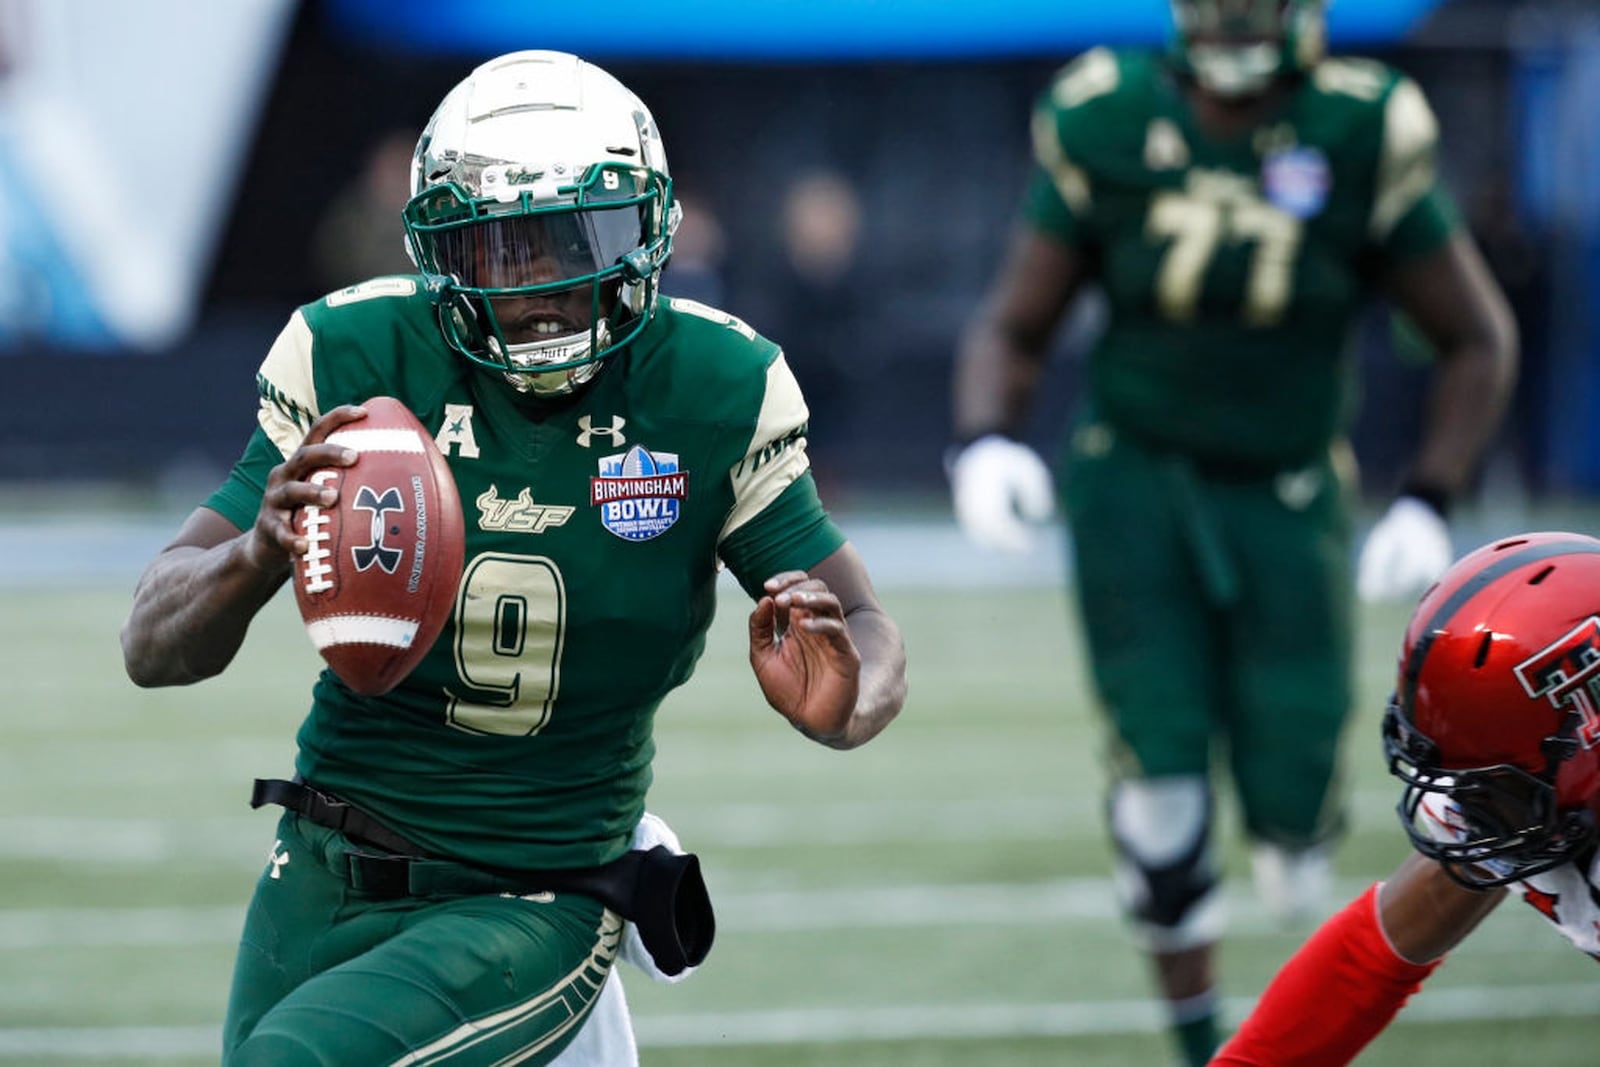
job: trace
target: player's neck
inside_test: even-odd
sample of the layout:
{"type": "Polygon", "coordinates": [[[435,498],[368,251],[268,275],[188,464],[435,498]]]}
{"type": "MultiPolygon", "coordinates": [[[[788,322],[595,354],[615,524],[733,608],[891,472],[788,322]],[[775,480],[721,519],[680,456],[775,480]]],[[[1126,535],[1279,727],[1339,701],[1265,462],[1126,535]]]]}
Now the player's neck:
{"type": "Polygon", "coordinates": [[[1236,98],[1221,97],[1206,91],[1191,83],[1185,86],[1185,95],[1197,126],[1209,137],[1222,141],[1236,140],[1248,136],[1258,127],[1273,118],[1281,111],[1293,88],[1293,81],[1280,78],[1262,93],[1236,98]]]}

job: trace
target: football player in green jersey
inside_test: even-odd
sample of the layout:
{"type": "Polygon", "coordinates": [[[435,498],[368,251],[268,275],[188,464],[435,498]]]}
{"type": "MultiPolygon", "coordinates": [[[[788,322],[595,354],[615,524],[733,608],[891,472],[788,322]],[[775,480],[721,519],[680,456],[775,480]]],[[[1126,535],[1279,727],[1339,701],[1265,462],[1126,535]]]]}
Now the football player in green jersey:
{"type": "Polygon", "coordinates": [[[1061,70],[1032,116],[1036,166],[1016,234],[993,287],[962,339],[954,375],[957,450],[950,464],[955,510],[969,536],[988,547],[1025,547],[1059,494],[1070,522],[1076,591],[1097,691],[1113,737],[1108,815],[1121,901],[1153,966],[1186,1060],[1203,1063],[1218,1041],[1212,954],[1223,923],[1212,826],[1214,758],[1227,767],[1251,844],[1258,889],[1274,911],[1289,916],[1319,910],[1329,846],[1339,826],[1335,759],[1350,697],[1352,631],[1350,513],[1355,474],[1345,439],[1355,375],[1348,335],[1369,297],[1385,294],[1421,329],[1438,355],[1428,415],[1401,494],[1362,548],[1362,593],[1403,596],[1439,574],[1452,558],[1444,514],[1471,474],[1505,406],[1515,371],[1516,335],[1507,307],[1441,188],[1435,171],[1436,122],[1418,86],[1380,62],[1324,58],[1321,0],[1174,0],[1175,40],[1165,56],[1094,49],[1061,70]],[[1041,460],[1019,441],[1058,321],[1088,283],[1104,288],[1109,320],[1085,363],[1084,401],[1064,444],[1055,485],[1041,460]]]}
{"type": "MultiPolygon", "coordinates": [[[[765,699],[804,736],[843,750],[869,741],[898,713],[906,693],[900,632],[877,600],[862,561],[820,505],[806,462],[806,407],[780,349],[731,315],[657,292],[678,217],[660,137],[646,105],[607,73],[563,52],[518,52],[484,63],[445,97],[419,140],[403,224],[419,274],[366,281],[296,310],[260,366],[258,427],[232,473],[146,569],[122,636],[128,673],[141,686],[188,684],[224,671],[260,607],[282,586],[304,541],[289,522],[294,508],[330,501],[311,473],[354,461],[329,433],[361,418],[364,398],[398,396],[437,437],[465,507],[466,561],[453,617],[417,669],[383,697],[359,696],[324,670],[299,733],[295,782],[258,783],[256,799],[288,807],[246,917],[223,1036],[228,1065],[614,1063],[631,1060],[631,1032],[572,1056],[616,982],[611,964],[636,931],[662,973],[682,973],[707,948],[709,914],[670,910],[697,867],[674,864],[653,896],[646,808],[657,706],[693,672],[713,614],[718,571],[725,565],[756,603],[749,619],[750,661],[765,699]],[[646,917],[663,915],[669,937],[652,943],[646,917]]],[[[627,1027],[619,989],[607,1025],[627,1027]]]]}

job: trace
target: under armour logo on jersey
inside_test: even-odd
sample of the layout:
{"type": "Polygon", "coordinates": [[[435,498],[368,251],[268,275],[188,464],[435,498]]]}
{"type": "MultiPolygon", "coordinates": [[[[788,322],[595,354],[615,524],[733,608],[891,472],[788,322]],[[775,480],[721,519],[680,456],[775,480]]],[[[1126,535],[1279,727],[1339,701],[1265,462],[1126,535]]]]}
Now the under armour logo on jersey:
{"type": "Polygon", "coordinates": [[[281,879],[281,869],[290,862],[290,854],[286,851],[279,852],[283,842],[279,839],[275,841],[269,856],[269,862],[271,864],[270,879],[281,879]]]}
{"type": "Polygon", "coordinates": [[[370,531],[371,543],[364,546],[352,546],[352,554],[358,571],[366,571],[375,563],[381,567],[385,573],[394,574],[404,553],[399,549],[384,545],[385,525],[385,513],[392,511],[398,512],[403,509],[402,499],[398,490],[391,486],[379,497],[369,486],[363,485],[358,491],[354,507],[371,512],[370,531]]]}
{"type": "Polygon", "coordinates": [[[625,419],[619,416],[612,416],[610,427],[592,427],[591,416],[583,414],[578,420],[580,431],[576,439],[579,447],[589,448],[593,437],[599,436],[608,438],[610,446],[619,446],[626,443],[626,438],[622,431],[626,423],[625,419]]]}

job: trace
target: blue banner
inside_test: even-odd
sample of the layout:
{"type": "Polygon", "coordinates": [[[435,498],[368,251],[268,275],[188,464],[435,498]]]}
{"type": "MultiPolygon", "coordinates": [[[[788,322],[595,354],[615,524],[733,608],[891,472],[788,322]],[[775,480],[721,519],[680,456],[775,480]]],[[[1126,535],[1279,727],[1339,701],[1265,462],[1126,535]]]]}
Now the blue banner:
{"type": "MultiPolygon", "coordinates": [[[[522,48],[551,48],[601,58],[827,61],[1066,55],[1096,44],[1152,44],[1166,40],[1172,23],[1168,0],[1118,0],[1105,4],[1072,0],[904,0],[676,0],[620,6],[525,0],[329,0],[327,9],[336,29],[364,47],[420,53],[491,55],[522,48]]],[[[1400,39],[1443,0],[1338,0],[1329,10],[1330,33],[1336,46],[1389,44],[1400,39]]]]}
{"type": "Polygon", "coordinates": [[[1533,310],[1542,320],[1535,336],[1547,338],[1548,350],[1524,349],[1524,379],[1541,399],[1537,424],[1528,431],[1542,435],[1550,487],[1560,491],[1600,492],[1600,311],[1600,173],[1600,19],[1571,27],[1552,22],[1543,36],[1529,35],[1519,43],[1513,77],[1513,103],[1519,152],[1515,162],[1520,215],[1528,222],[1550,258],[1552,283],[1547,305],[1533,310]]]}

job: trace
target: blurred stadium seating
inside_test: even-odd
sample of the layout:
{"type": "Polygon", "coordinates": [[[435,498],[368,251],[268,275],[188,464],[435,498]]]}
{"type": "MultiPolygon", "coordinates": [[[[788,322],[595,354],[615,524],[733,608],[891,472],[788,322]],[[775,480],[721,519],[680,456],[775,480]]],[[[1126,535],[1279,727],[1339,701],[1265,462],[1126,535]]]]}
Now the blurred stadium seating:
{"type": "MultiPolygon", "coordinates": [[[[89,7],[3,0],[0,42],[13,41],[0,120],[0,182],[13,222],[0,230],[0,357],[8,385],[0,402],[0,481],[107,478],[145,484],[214,473],[233,459],[251,402],[251,372],[290,308],[366,273],[407,268],[395,215],[405,179],[396,166],[438,94],[487,49],[552,44],[595,53],[651,101],[666,138],[678,186],[708,240],[686,245],[668,286],[715,298],[788,347],[814,407],[813,446],[827,489],[865,501],[904,491],[938,492],[952,340],[993,267],[1026,166],[1026,107],[1055,66],[1097,37],[1154,43],[1166,32],[1164,0],[1129,2],[1111,22],[1078,6],[1007,0],[980,20],[1011,25],[1011,36],[959,31],[962,4],[917,0],[865,7],[859,34],[808,31],[851,5],[793,4],[710,31],[715,2],[679,3],[641,37],[542,12],[535,31],[522,4],[474,2],[428,52],[407,30],[431,5],[262,0],[251,23],[225,34],[175,0],[147,0],[170,18],[100,12],[98,33],[75,29],[89,7]],[[85,269],[124,281],[120,304],[59,265],[83,240],[23,242],[24,221],[83,215],[80,186],[64,182],[30,203],[14,189],[42,150],[28,148],[23,102],[56,90],[61,98],[40,114],[73,116],[92,152],[57,143],[49,159],[77,160],[126,221],[110,265],[85,269]],[[796,228],[784,220],[794,194],[818,174],[836,178],[860,221],[827,278],[797,267],[796,228]],[[218,57],[206,63],[174,44],[129,50],[177,23],[213,37],[218,57]],[[890,34],[871,19],[910,7],[928,10],[922,33],[890,34]],[[91,393],[98,413],[90,434],[60,419],[63,405],[91,393]],[[178,107],[196,82],[215,86],[211,112],[178,107]],[[153,323],[115,311],[150,303],[156,293],[164,310],[153,323]],[[145,109],[139,124],[118,123],[117,97],[145,109]],[[139,62],[169,64],[176,79],[156,79],[139,62]],[[773,58],[774,40],[798,54],[773,58]],[[788,7],[796,31],[777,28],[788,7]]],[[[1581,495],[1600,488],[1600,449],[1593,438],[1600,369],[1590,308],[1600,303],[1600,16],[1572,0],[1340,1],[1331,12],[1336,44],[1389,58],[1421,79],[1442,118],[1448,179],[1518,306],[1526,343],[1526,376],[1488,476],[1492,490],[1581,495]]],[[[1419,416],[1419,372],[1378,315],[1359,341],[1368,388],[1354,436],[1371,496],[1389,491],[1419,416]]],[[[1074,392],[1076,336],[1068,334],[1035,426],[1039,445],[1053,447],[1074,392]]]]}

